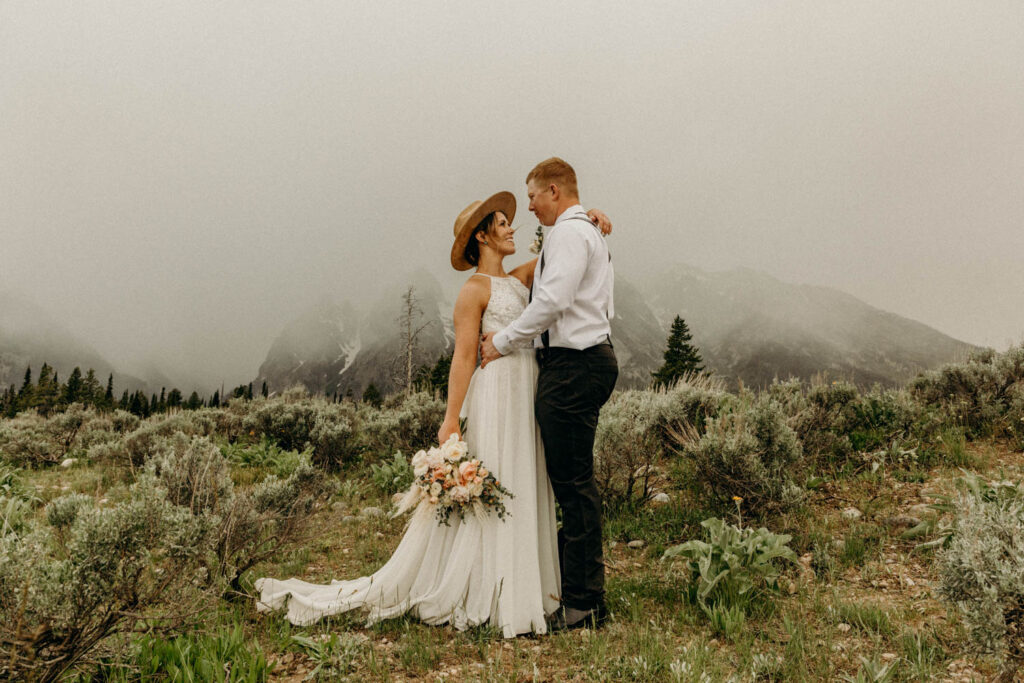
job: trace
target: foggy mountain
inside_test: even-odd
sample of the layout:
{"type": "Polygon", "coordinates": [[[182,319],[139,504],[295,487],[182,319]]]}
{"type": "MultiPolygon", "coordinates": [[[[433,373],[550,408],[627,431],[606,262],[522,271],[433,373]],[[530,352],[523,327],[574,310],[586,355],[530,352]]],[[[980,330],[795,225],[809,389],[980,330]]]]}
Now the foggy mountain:
{"type": "MultiPolygon", "coordinates": [[[[974,348],[920,323],[876,308],[833,288],[788,284],[759,272],[742,269],[712,274],[690,266],[679,266],[647,278],[639,288],[620,275],[616,281],[616,311],[612,336],[620,363],[619,388],[647,386],[652,371],[660,366],[669,325],[676,314],[685,318],[708,368],[732,383],[740,381],[749,386],[764,386],[776,378],[798,377],[806,380],[819,373],[864,384],[894,385],[905,382],[921,370],[964,357],[974,348]]],[[[403,371],[398,320],[402,290],[386,291],[369,311],[356,312],[350,304],[319,303],[287,326],[274,343],[256,378],[256,386],[265,380],[272,392],[300,383],[313,392],[360,394],[371,381],[385,392],[401,385],[403,371]]],[[[411,280],[428,325],[418,341],[416,364],[431,363],[452,349],[451,301],[443,295],[441,286],[430,274],[420,270],[411,280]]]]}
{"type": "Polygon", "coordinates": [[[414,368],[427,363],[434,364],[440,355],[450,353],[455,343],[451,317],[453,301],[445,297],[437,280],[426,271],[418,271],[409,278],[406,286],[385,288],[367,312],[357,312],[348,301],[339,305],[325,298],[290,323],[274,342],[253,384],[257,388],[266,380],[270,391],[279,391],[295,384],[302,384],[312,393],[346,394],[350,391],[358,397],[371,382],[386,393],[405,382],[404,348],[399,329],[403,295],[408,285],[412,285],[421,315],[417,316],[415,328],[426,325],[417,338],[414,368]]]}
{"type": "Polygon", "coordinates": [[[769,384],[775,378],[799,377],[807,380],[818,372],[864,385],[874,384],[893,385],[905,382],[922,370],[965,357],[977,347],[961,342],[921,323],[875,308],[848,294],[829,287],[789,284],[755,270],[741,269],[713,273],[682,265],[649,278],[643,285],[656,316],[665,324],[677,314],[685,319],[708,367],[731,381],[757,387],[769,384]]]}
{"type": "Polygon", "coordinates": [[[89,368],[94,369],[100,382],[104,386],[109,375],[113,372],[115,389],[119,392],[125,390],[148,389],[146,383],[138,378],[120,372],[96,350],[50,317],[43,309],[8,292],[0,292],[0,387],[13,385],[21,387],[26,367],[31,366],[33,382],[38,379],[41,366],[45,362],[55,369],[62,381],[66,380],[76,365],[85,374],[89,368]]]}

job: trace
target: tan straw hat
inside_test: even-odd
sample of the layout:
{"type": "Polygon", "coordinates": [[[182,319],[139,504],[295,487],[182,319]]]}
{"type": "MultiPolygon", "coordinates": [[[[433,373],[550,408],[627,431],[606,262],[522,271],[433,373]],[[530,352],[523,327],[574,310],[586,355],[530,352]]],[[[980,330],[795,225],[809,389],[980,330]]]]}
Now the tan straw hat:
{"type": "Polygon", "coordinates": [[[464,258],[464,251],[474,228],[490,213],[499,211],[505,214],[510,224],[514,218],[516,207],[516,201],[513,194],[504,190],[483,201],[476,200],[468,206],[459,214],[454,223],[454,235],[455,239],[451,252],[451,263],[456,270],[463,271],[475,267],[464,258]]]}

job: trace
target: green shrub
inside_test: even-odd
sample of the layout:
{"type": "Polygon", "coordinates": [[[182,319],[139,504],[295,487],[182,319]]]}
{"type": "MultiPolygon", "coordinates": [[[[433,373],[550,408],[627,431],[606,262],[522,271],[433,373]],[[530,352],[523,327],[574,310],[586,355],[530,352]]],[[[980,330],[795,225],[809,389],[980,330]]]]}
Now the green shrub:
{"type": "Polygon", "coordinates": [[[332,471],[356,463],[363,449],[359,440],[359,429],[355,410],[352,404],[345,404],[324,404],[316,418],[310,437],[313,463],[332,471]]]}
{"type": "Polygon", "coordinates": [[[446,407],[445,402],[423,391],[407,396],[400,394],[389,397],[379,410],[366,402],[361,405],[359,411],[361,433],[364,444],[369,451],[378,457],[386,456],[395,452],[412,453],[436,444],[438,430],[443,420],[446,407]]]}
{"type": "Polygon", "coordinates": [[[315,425],[318,412],[314,402],[304,396],[300,397],[286,391],[285,397],[277,401],[260,401],[249,414],[242,419],[242,430],[252,436],[264,436],[274,441],[287,450],[303,450],[310,441],[311,433],[315,425]]]}
{"type": "Polygon", "coordinates": [[[764,528],[742,528],[729,524],[720,518],[710,518],[701,523],[707,533],[707,541],[692,540],[665,550],[663,559],[678,557],[685,558],[691,581],[687,589],[689,599],[700,606],[710,617],[717,612],[719,618],[727,618],[731,610],[744,609],[770,592],[777,591],[780,568],[776,560],[796,561],[796,554],[787,546],[792,537],[773,533],[764,528]]]}
{"type": "Polygon", "coordinates": [[[643,503],[651,497],[657,468],[666,456],[698,438],[704,433],[708,419],[717,416],[730,400],[720,381],[705,374],[682,379],[669,389],[632,390],[615,393],[602,409],[596,433],[594,452],[595,479],[605,501],[615,507],[632,501],[643,503]]]}
{"type": "Polygon", "coordinates": [[[66,527],[66,545],[52,542],[54,529],[34,524],[0,539],[0,636],[6,654],[0,660],[0,679],[53,681],[81,662],[112,634],[131,632],[142,618],[168,625],[195,618],[203,601],[194,579],[202,575],[199,560],[206,547],[207,524],[166,500],[164,492],[147,479],[133,486],[130,500],[109,508],[79,505],[73,517],[56,515],[66,527]]]}
{"type": "Polygon", "coordinates": [[[801,474],[802,448],[794,432],[787,424],[780,405],[768,395],[729,407],[718,418],[708,418],[705,433],[698,439],[682,446],[681,453],[689,461],[694,492],[698,499],[710,506],[726,509],[731,506],[733,497],[740,496],[754,513],[761,516],[791,509],[802,503],[805,490],[795,482],[801,474]]]}
{"type": "Polygon", "coordinates": [[[986,350],[972,355],[967,362],[947,365],[919,376],[911,384],[912,391],[919,400],[942,408],[955,423],[963,427],[970,438],[1011,432],[1011,425],[1006,419],[1012,415],[1024,385],[1024,344],[1009,348],[1004,354],[986,350]]]}
{"type": "Polygon", "coordinates": [[[281,448],[274,442],[263,436],[257,444],[236,442],[221,445],[221,453],[232,463],[245,466],[265,468],[280,476],[287,476],[291,474],[302,464],[309,464],[312,451],[308,449],[302,452],[293,450],[288,451],[281,448]]]}
{"type": "Polygon", "coordinates": [[[223,628],[213,634],[191,633],[172,639],[166,639],[147,635],[140,638],[134,643],[131,659],[144,681],[149,677],[166,677],[172,681],[221,681],[225,683],[258,683],[268,680],[271,669],[257,640],[247,640],[240,624],[231,628],[223,628]]]}
{"type": "Polygon", "coordinates": [[[413,470],[409,462],[401,452],[396,452],[391,462],[383,462],[379,465],[371,464],[372,479],[375,486],[384,494],[391,494],[409,489],[415,478],[413,470]]]}
{"type": "Polygon", "coordinates": [[[613,508],[636,497],[642,502],[649,498],[655,467],[664,455],[664,441],[658,422],[659,415],[663,412],[666,395],[663,391],[631,391],[616,392],[602,408],[596,432],[594,451],[594,469],[595,479],[604,501],[613,508]]]}
{"type": "Polygon", "coordinates": [[[940,594],[958,608],[974,646],[980,652],[998,654],[1003,660],[1004,680],[1012,680],[1013,673],[1024,663],[1024,489],[1009,482],[986,483],[975,477],[968,477],[966,489],[958,495],[955,507],[958,511],[947,548],[939,554],[940,594]]]}

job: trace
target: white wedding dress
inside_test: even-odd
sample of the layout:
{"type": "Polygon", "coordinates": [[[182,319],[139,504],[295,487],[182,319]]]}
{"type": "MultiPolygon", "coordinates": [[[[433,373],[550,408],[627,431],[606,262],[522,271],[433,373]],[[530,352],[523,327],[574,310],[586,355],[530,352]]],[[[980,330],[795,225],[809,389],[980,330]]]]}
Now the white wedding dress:
{"type": "MultiPolygon", "coordinates": [[[[437,521],[433,508],[424,500],[414,511],[401,541],[389,560],[374,575],[322,585],[295,579],[282,580],[261,577],[255,584],[261,596],[256,608],[261,611],[287,608],[287,619],[297,625],[307,625],[323,617],[359,608],[369,609],[369,623],[409,613],[428,624],[451,624],[460,629],[487,623],[500,628],[505,637],[546,631],[545,616],[558,608],[560,589],[554,499],[545,466],[543,450],[533,410],[537,368],[532,349],[520,349],[477,370],[473,374],[461,414],[467,419],[464,437],[471,453],[481,461],[514,496],[505,500],[509,515],[502,521],[489,512],[483,519],[469,513],[462,519],[453,513],[448,527],[437,521]]],[[[528,290],[516,277],[491,278],[491,295],[481,323],[483,332],[498,332],[518,317],[528,301],[528,290]]]]}

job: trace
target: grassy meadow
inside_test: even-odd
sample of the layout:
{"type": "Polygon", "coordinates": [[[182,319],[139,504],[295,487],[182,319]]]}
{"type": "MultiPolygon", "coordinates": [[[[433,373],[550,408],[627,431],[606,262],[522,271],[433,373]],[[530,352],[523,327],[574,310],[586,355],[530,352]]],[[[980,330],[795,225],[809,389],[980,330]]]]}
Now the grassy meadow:
{"type": "Polygon", "coordinates": [[[364,614],[346,614],[303,629],[255,609],[254,578],[298,576],[315,583],[370,574],[387,559],[402,535],[405,519],[388,516],[392,496],[412,482],[409,455],[432,444],[445,407],[441,399],[424,394],[388,397],[383,404],[332,402],[293,389],[278,397],[234,400],[224,407],[170,412],[143,420],[123,411],[104,412],[73,405],[45,417],[30,411],[0,422],[0,679],[47,681],[300,681],[304,680],[557,681],[1011,681],[1024,659],[1024,420],[1024,346],[925,373],[903,389],[859,388],[843,381],[779,382],[759,392],[729,392],[717,380],[697,376],[662,391],[619,391],[601,414],[595,468],[606,502],[607,603],[614,616],[603,629],[506,640],[488,626],[462,632],[401,617],[366,627],[364,614]]]}

